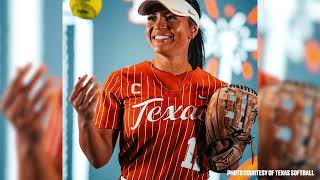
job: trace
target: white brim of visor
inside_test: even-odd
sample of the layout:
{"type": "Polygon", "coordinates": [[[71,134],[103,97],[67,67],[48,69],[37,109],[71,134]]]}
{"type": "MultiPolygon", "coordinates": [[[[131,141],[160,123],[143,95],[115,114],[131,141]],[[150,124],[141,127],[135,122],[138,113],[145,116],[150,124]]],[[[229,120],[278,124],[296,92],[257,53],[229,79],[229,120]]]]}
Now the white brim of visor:
{"type": "Polygon", "coordinates": [[[189,17],[196,23],[199,28],[200,26],[200,18],[197,12],[189,3],[184,0],[146,0],[139,6],[138,13],[141,15],[148,15],[148,9],[152,6],[159,3],[163,5],[165,7],[171,12],[179,16],[185,16],[189,17]]]}

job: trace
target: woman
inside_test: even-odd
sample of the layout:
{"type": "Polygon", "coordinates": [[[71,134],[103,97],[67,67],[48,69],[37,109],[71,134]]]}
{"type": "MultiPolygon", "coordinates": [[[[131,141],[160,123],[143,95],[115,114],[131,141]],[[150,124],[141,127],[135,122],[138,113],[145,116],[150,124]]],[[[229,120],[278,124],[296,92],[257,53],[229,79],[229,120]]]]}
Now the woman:
{"type": "MultiPolygon", "coordinates": [[[[164,179],[208,179],[208,173],[200,173],[199,165],[203,169],[204,163],[198,164],[196,158],[198,141],[203,139],[203,119],[205,107],[214,91],[225,83],[210,75],[201,69],[204,60],[202,33],[199,28],[200,18],[200,8],[196,0],[147,0],[142,3],[138,10],[141,15],[149,15],[146,27],[146,37],[155,54],[154,58],[150,61],[144,61],[135,65],[115,71],[108,77],[100,93],[96,93],[99,83],[90,88],[94,81],[94,76],[84,85],[87,75],[80,78],[71,95],[70,99],[78,114],[80,138],[80,145],[90,162],[97,168],[106,164],[111,157],[118,136],[120,136],[119,142],[120,148],[119,159],[121,167],[122,179],[153,179],[157,178],[164,179]],[[95,110],[95,103],[98,102],[95,110]]],[[[221,143],[216,150],[218,151],[224,149],[221,143]]]]}

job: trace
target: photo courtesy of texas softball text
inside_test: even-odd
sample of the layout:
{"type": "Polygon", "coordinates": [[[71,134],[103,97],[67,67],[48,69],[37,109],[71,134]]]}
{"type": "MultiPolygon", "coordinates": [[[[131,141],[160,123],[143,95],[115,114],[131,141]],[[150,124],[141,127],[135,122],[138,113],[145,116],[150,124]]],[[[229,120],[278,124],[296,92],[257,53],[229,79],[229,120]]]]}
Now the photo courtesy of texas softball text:
{"type": "Polygon", "coordinates": [[[228,170],[227,173],[228,176],[315,176],[314,171],[312,170],[228,170]]]}

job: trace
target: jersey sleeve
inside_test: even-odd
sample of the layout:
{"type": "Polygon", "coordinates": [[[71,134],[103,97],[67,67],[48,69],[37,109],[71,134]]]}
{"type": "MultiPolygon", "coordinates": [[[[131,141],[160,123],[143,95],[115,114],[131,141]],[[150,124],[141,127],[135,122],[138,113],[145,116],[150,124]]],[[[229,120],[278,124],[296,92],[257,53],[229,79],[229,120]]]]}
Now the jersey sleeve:
{"type": "Polygon", "coordinates": [[[229,85],[228,84],[228,83],[221,80],[215,77],[212,78],[214,78],[215,86],[216,87],[215,90],[219,89],[221,87],[229,85]]]}
{"type": "Polygon", "coordinates": [[[96,110],[94,116],[94,124],[96,128],[105,129],[115,129],[119,130],[121,126],[121,116],[122,118],[121,112],[122,106],[121,108],[120,91],[121,90],[120,81],[121,81],[119,72],[113,72],[107,79],[101,91],[100,96],[98,102],[96,106],[96,110]]]}
{"type": "Polygon", "coordinates": [[[230,85],[226,82],[222,81],[218,79],[220,86],[220,87],[230,85]]]}

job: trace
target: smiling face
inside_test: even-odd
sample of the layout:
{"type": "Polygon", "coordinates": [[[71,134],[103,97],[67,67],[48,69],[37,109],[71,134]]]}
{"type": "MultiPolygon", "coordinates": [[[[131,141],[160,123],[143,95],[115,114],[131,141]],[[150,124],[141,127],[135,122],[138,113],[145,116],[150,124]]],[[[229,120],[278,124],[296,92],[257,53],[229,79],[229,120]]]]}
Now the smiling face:
{"type": "Polygon", "coordinates": [[[188,49],[191,39],[195,37],[197,33],[198,29],[196,25],[190,25],[189,21],[189,17],[178,16],[172,13],[167,9],[163,5],[158,4],[153,7],[151,12],[148,16],[148,21],[146,27],[146,33],[147,39],[150,45],[155,52],[162,55],[167,56],[176,56],[183,55],[183,53],[188,54],[188,49]]]}

